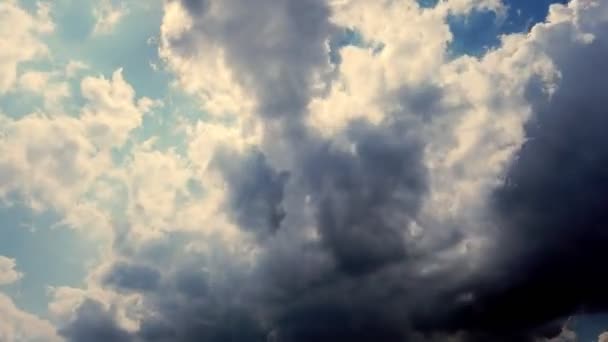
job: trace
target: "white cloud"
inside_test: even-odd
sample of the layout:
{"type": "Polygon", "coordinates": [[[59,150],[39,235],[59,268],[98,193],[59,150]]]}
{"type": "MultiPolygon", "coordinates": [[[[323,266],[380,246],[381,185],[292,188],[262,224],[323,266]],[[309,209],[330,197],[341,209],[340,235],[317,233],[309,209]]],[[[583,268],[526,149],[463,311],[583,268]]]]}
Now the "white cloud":
{"type": "Polygon", "coordinates": [[[95,145],[103,148],[118,147],[124,144],[133,129],[141,125],[144,113],[149,111],[159,103],[146,98],[136,100],[134,89],[124,80],[121,68],[113,73],[112,78],[108,80],[103,77],[85,77],[81,84],[81,91],[83,96],[89,103],[82,109],[81,118],[88,137],[95,145]]]}
{"type": "Polygon", "coordinates": [[[176,229],[175,215],[189,196],[187,186],[189,179],[193,176],[184,159],[172,152],[164,153],[143,148],[134,150],[132,159],[126,167],[126,177],[125,182],[128,188],[130,201],[127,214],[133,227],[131,229],[141,235],[149,234],[154,235],[159,232],[176,229]]]}
{"type": "Polygon", "coordinates": [[[3,285],[11,284],[19,280],[23,277],[23,273],[19,272],[16,268],[16,263],[15,259],[10,258],[0,255],[0,286],[3,285]]]}
{"type": "MultiPolygon", "coordinates": [[[[354,0],[337,4],[333,19],[339,25],[356,29],[366,42],[377,42],[368,46],[347,46],[340,50],[341,62],[336,79],[327,97],[314,97],[309,104],[308,125],[327,137],[340,140],[349,123],[356,119],[364,119],[375,125],[391,115],[406,118],[418,127],[426,145],[424,161],[430,175],[430,191],[423,208],[420,225],[422,230],[434,226],[446,227],[439,222],[465,220],[476,243],[480,243],[478,230],[486,226],[478,216],[487,204],[487,193],[498,184],[508,163],[524,141],[523,127],[530,114],[530,107],[524,93],[531,78],[538,77],[544,84],[548,95],[556,85],[560,75],[545,52],[537,48],[537,39],[523,35],[513,35],[505,38],[503,45],[480,59],[466,56],[455,59],[447,57],[447,47],[453,38],[447,23],[447,16],[454,14],[464,15],[475,9],[490,10],[502,14],[504,9],[499,1],[444,1],[432,9],[421,9],[411,0],[373,2],[354,0]],[[374,48],[380,43],[383,49],[374,48]]],[[[426,232],[430,240],[437,239],[434,232],[426,232]]]]}
{"type": "Polygon", "coordinates": [[[65,71],[67,78],[72,78],[76,76],[79,72],[89,69],[90,67],[89,65],[81,61],[75,60],[70,60],[66,66],[65,71]]]}
{"type": "MultiPolygon", "coordinates": [[[[547,24],[538,24],[530,35],[506,35],[501,46],[480,59],[466,56],[452,60],[447,57],[447,47],[453,38],[446,20],[449,15],[465,15],[474,10],[495,11],[499,17],[506,13],[502,2],[497,0],[457,0],[441,1],[434,9],[421,9],[414,0],[381,1],[351,0],[332,2],[333,12],[331,19],[336,25],[356,29],[370,46],[347,46],[340,50],[341,61],[329,93],[312,96],[306,119],[309,126],[329,138],[340,141],[348,124],[358,118],[376,124],[394,112],[410,118],[425,137],[425,164],[430,172],[430,194],[424,205],[422,218],[432,221],[429,225],[451,220],[465,220],[471,227],[471,234],[476,236],[482,224],[478,216],[487,202],[488,192],[501,181],[506,167],[524,140],[524,127],[532,110],[524,94],[531,78],[539,77],[548,97],[559,82],[559,71],[555,69],[545,45],[542,31],[558,30],[556,23],[561,22],[580,27],[575,39],[582,41],[592,39],[584,27],[600,21],[601,12],[594,1],[575,1],[566,6],[553,6],[547,24]]],[[[170,69],[176,74],[179,86],[200,98],[203,108],[213,114],[237,114],[248,117],[259,103],[254,89],[242,75],[237,75],[240,65],[231,65],[224,42],[215,40],[210,30],[201,29],[199,21],[204,19],[221,21],[225,19],[224,6],[211,2],[206,9],[205,18],[192,18],[181,1],[166,2],[161,34],[160,53],[170,69]]],[[[215,148],[213,135],[216,127],[207,127],[192,143],[190,159],[204,168],[215,148]]],[[[273,140],[271,148],[281,142],[273,140]]],[[[243,140],[234,138],[237,145],[243,140]]]]}
{"type": "Polygon", "coordinates": [[[192,51],[193,56],[185,56],[179,51],[174,51],[172,42],[187,39],[192,36],[192,19],[178,0],[165,3],[165,11],[161,28],[160,47],[159,52],[161,57],[177,77],[178,86],[185,91],[198,97],[204,109],[214,116],[233,115],[246,116],[251,114],[255,103],[252,97],[235,79],[234,71],[230,67],[222,47],[210,41],[200,43],[206,47],[200,51],[192,51]]]}
{"type": "Polygon", "coordinates": [[[70,90],[68,84],[63,80],[59,74],[54,72],[34,71],[25,71],[19,78],[18,82],[20,90],[41,95],[44,101],[44,109],[52,111],[61,109],[59,106],[62,101],[70,96],[70,90]]]}
{"type": "MultiPolygon", "coordinates": [[[[414,0],[381,1],[352,0],[332,2],[333,11],[332,21],[339,26],[356,29],[370,46],[347,46],[340,50],[341,61],[329,93],[312,96],[306,118],[308,125],[329,139],[341,140],[348,123],[359,118],[376,124],[393,113],[411,118],[413,124],[418,125],[426,143],[424,164],[429,169],[430,191],[423,207],[421,230],[434,226],[445,228],[447,223],[457,222],[471,231],[467,245],[477,248],[455,248],[446,258],[480,249],[487,224],[480,216],[486,210],[488,193],[502,182],[505,170],[524,141],[524,126],[532,113],[525,92],[531,80],[538,79],[542,83],[544,96],[550,96],[559,84],[560,76],[552,61],[559,41],[568,40],[570,51],[594,38],[593,31],[607,19],[606,8],[598,1],[573,1],[569,4],[552,6],[547,22],[536,25],[530,34],[514,34],[503,37],[502,45],[481,58],[465,56],[453,60],[447,56],[447,47],[453,38],[446,20],[449,15],[465,15],[474,10],[495,11],[499,17],[505,14],[505,8],[499,0],[456,0],[442,1],[433,9],[421,9],[414,0]],[[571,28],[570,32],[563,32],[565,27],[571,28]]],[[[231,65],[226,55],[228,47],[210,38],[211,34],[197,26],[197,20],[222,20],[222,6],[210,3],[206,18],[192,18],[180,1],[166,2],[161,34],[160,52],[170,69],[176,74],[179,86],[200,98],[204,109],[213,114],[236,113],[247,117],[258,103],[254,87],[237,77],[240,65],[231,65]]],[[[199,133],[200,138],[193,140],[190,159],[205,166],[213,152],[213,128],[199,133]]],[[[282,142],[272,140],[270,149],[282,142]]],[[[238,146],[243,139],[234,139],[238,146]]]]}
{"type": "MultiPolygon", "coordinates": [[[[111,157],[111,148],[122,146],[127,140],[131,131],[141,125],[143,115],[159,103],[146,98],[136,98],[133,88],[123,79],[121,70],[116,70],[110,80],[103,77],[85,77],[81,84],[81,91],[86,103],[77,116],[58,113],[34,113],[15,119],[0,115],[0,196],[7,200],[6,196],[12,192],[20,193],[33,209],[54,209],[65,216],[62,223],[79,228],[87,228],[108,229],[110,219],[104,209],[91,202],[89,194],[99,177],[103,175],[111,175],[115,166],[111,157]]],[[[38,82],[45,82],[45,74],[26,73],[23,82],[32,86],[38,82]]]]}
{"type": "Polygon", "coordinates": [[[48,55],[48,49],[42,39],[42,35],[50,33],[54,28],[49,16],[49,5],[39,4],[37,13],[33,15],[20,8],[15,0],[0,2],[0,95],[11,89],[17,78],[17,66],[21,63],[48,55]]]}
{"type": "Polygon", "coordinates": [[[47,342],[63,341],[57,336],[55,328],[51,323],[36,316],[23,311],[16,306],[11,299],[0,292],[0,318],[0,340],[10,342],[47,342]]]}
{"type": "Polygon", "coordinates": [[[96,35],[108,34],[112,32],[117,25],[129,12],[125,4],[121,2],[113,0],[100,0],[93,10],[93,14],[96,19],[96,23],[93,30],[93,34],[96,35]]]}
{"type": "Polygon", "coordinates": [[[338,79],[334,83],[329,96],[314,98],[310,105],[309,124],[328,137],[339,133],[352,119],[366,119],[376,124],[398,105],[394,95],[402,88],[409,85],[416,87],[434,77],[444,62],[446,44],[451,40],[451,34],[445,20],[445,14],[438,10],[424,12],[411,0],[385,2],[354,1],[336,7],[332,20],[341,26],[356,28],[366,41],[377,42],[368,47],[348,46],[340,50],[341,60],[338,79]],[[376,51],[378,43],[383,47],[380,51],[376,51]]]}

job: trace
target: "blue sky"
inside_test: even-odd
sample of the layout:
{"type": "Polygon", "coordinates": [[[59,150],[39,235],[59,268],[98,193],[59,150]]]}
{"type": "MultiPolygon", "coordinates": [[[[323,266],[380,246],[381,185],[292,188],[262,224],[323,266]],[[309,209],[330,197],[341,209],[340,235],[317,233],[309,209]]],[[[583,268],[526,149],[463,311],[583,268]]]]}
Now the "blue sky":
{"type": "MultiPolygon", "coordinates": [[[[218,116],[205,102],[207,94],[225,88],[221,77],[212,85],[201,86],[179,72],[177,64],[186,62],[173,58],[183,52],[170,46],[167,61],[159,57],[161,30],[169,6],[160,1],[118,0],[106,1],[110,9],[125,12],[105,32],[99,33],[94,30],[100,19],[96,12],[104,2],[59,0],[50,4],[50,18],[56,27],[52,32],[42,34],[41,42],[48,47],[48,56],[21,60],[16,67],[18,77],[12,89],[0,94],[0,114],[7,117],[0,122],[0,139],[5,128],[4,122],[21,122],[32,116],[54,120],[61,111],[60,121],[66,117],[79,118],[96,106],[96,99],[86,95],[85,80],[90,78],[97,86],[112,78],[112,88],[124,84],[112,77],[116,70],[122,69],[122,78],[135,93],[128,101],[134,116],[142,120],[128,130],[126,139],[117,145],[107,141],[86,143],[101,157],[77,172],[95,175],[84,191],[75,197],[71,193],[82,188],[67,180],[65,192],[55,190],[51,195],[40,195],[53,185],[39,178],[26,178],[20,186],[7,185],[10,191],[3,195],[3,183],[0,178],[0,255],[15,260],[21,279],[6,285],[0,284],[0,292],[8,295],[18,308],[54,323],[60,320],[49,311],[49,305],[55,298],[51,288],[66,287],[90,291],[93,298],[123,305],[127,299],[111,291],[104,292],[100,275],[115,261],[128,259],[135,264],[156,245],[150,242],[173,234],[173,227],[189,226],[179,213],[164,212],[167,207],[184,203],[195,212],[215,212],[212,204],[200,203],[199,197],[216,195],[215,190],[202,189],[218,177],[203,172],[209,162],[205,153],[201,161],[194,159],[192,146],[209,150],[227,141],[241,148],[258,138],[241,138],[239,134],[247,129],[223,127],[223,123],[247,119],[218,116]],[[50,72],[53,76],[44,86],[50,89],[64,83],[68,90],[68,95],[53,103],[46,102],[42,89],[24,90],[19,77],[31,71],[50,72]],[[124,231],[117,227],[109,233],[99,232],[90,227],[75,227],[66,222],[75,209],[91,206],[114,227],[130,226],[124,231]],[[137,226],[159,226],[158,231],[142,233],[137,226]],[[83,65],[69,77],[66,67],[77,63],[83,65]],[[156,104],[148,106],[137,101],[146,97],[156,104]],[[103,157],[106,148],[112,162],[104,164],[103,157]],[[107,170],[96,171],[96,165],[109,165],[107,170]],[[197,134],[210,137],[209,141],[196,139],[197,134]],[[214,141],[216,134],[229,136],[214,141]],[[187,90],[190,81],[195,91],[187,90]],[[73,200],[84,207],[73,206],[73,200]],[[120,183],[127,178],[133,183],[120,183]]],[[[527,31],[545,18],[552,3],[568,4],[566,0],[506,0],[506,16],[501,17],[492,9],[472,9],[465,14],[447,14],[444,19],[454,37],[447,47],[448,59],[437,62],[442,65],[466,56],[482,59],[488,51],[500,49],[500,36],[527,31]]],[[[342,51],[371,49],[377,55],[384,47],[384,42],[364,35],[374,30],[354,21],[362,26],[343,29],[344,36],[334,40],[332,63],[350,66],[342,61],[350,56],[342,51]]],[[[577,318],[575,326],[581,341],[594,341],[608,326],[608,318],[599,316],[577,318]]],[[[271,88],[272,81],[262,82],[264,76],[253,73],[241,83],[255,88],[252,92],[227,91],[216,98],[238,98],[241,104],[271,88]]],[[[253,192],[248,202],[256,202],[258,187],[236,170],[258,167],[255,162],[230,169],[231,175],[245,180],[233,182],[247,187],[240,193],[253,192]]],[[[279,174],[264,169],[257,173],[269,190],[263,194],[276,195],[273,184],[281,183],[279,174]]],[[[35,17],[39,4],[37,0],[17,0],[15,5],[35,17]]],[[[247,57],[239,56],[228,59],[236,65],[234,74],[239,75],[249,62],[247,57]]],[[[212,225],[227,218],[216,219],[191,219],[198,224],[212,225]]],[[[425,11],[433,11],[438,2],[419,0],[425,11]]],[[[166,267],[172,270],[193,262],[186,258],[166,267]]],[[[446,84],[450,82],[417,81],[414,75],[414,84],[446,84]]],[[[78,222],[102,225],[102,219],[89,222],[78,215],[78,222]]],[[[269,158],[273,163],[289,165],[282,157],[269,158]]],[[[359,81],[355,76],[345,77],[345,83],[359,81]]],[[[340,125],[328,125],[327,132],[334,132],[340,125]]],[[[107,96],[119,96],[120,90],[110,90],[107,96]]],[[[182,249],[206,249],[194,244],[182,249]]],[[[213,66],[209,69],[212,76],[221,67],[213,66]]],[[[120,137],[123,127],[120,123],[115,137],[120,137]]],[[[122,110],[122,102],[109,110],[122,110]]],[[[255,210],[266,210],[269,206],[259,205],[255,210]]],[[[456,151],[449,158],[466,154],[456,151]]],[[[269,64],[283,59],[271,57],[269,64]]],[[[276,143],[277,150],[289,147],[276,143]]],[[[339,102],[329,107],[343,108],[339,102]]],[[[452,107],[447,101],[440,106],[452,107]]],[[[244,241],[253,240],[245,234],[244,241]]],[[[27,177],[30,171],[20,171],[27,177]]],[[[466,83],[467,76],[459,76],[466,83]]],[[[227,264],[218,259],[217,264],[227,264]]]]}

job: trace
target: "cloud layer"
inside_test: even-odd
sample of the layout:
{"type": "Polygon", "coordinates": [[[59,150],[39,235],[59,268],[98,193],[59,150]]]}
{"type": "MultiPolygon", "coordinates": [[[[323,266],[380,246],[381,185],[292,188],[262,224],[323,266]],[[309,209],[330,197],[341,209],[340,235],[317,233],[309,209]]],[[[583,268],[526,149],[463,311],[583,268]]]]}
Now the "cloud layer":
{"type": "MultiPolygon", "coordinates": [[[[55,327],[16,308],[10,299],[0,294],[16,323],[0,330],[8,340],[36,340],[40,335],[20,338],[14,327],[32,321],[33,332],[76,342],[93,341],[548,341],[576,339],[563,321],[575,313],[608,311],[608,280],[602,273],[604,244],[608,243],[604,205],[608,187],[604,172],[608,158],[603,74],[608,56],[608,3],[595,0],[575,0],[550,7],[548,18],[525,33],[504,35],[499,46],[480,57],[452,56],[449,18],[487,10],[504,16],[507,5],[497,0],[445,0],[427,8],[412,0],[375,1],[283,0],[165,0],[158,52],[177,87],[194,98],[207,115],[169,128],[181,138],[168,148],[160,136],[140,142],[133,136],[165,102],[141,97],[118,69],[110,77],[86,76],[79,80],[78,94],[42,93],[46,103],[40,111],[20,117],[0,116],[0,194],[8,204],[17,195],[37,210],[52,210],[62,215],[64,225],[103,236],[102,259],[92,267],[82,288],[51,287],[49,311],[55,327]],[[68,114],[61,101],[79,95],[78,109],[68,114]]],[[[0,93],[16,88],[33,92],[51,82],[67,84],[72,72],[18,74],[18,65],[35,57],[35,52],[0,58],[0,73],[8,75],[0,93]]],[[[0,286],[22,278],[12,259],[0,257],[0,286]]],[[[44,21],[48,14],[43,5],[34,19],[10,0],[0,11],[20,13],[23,22],[44,21]]],[[[45,22],[45,29],[22,28],[22,33],[40,55],[46,49],[36,38],[53,26],[45,22]]],[[[112,22],[114,7],[106,1],[98,24],[112,22]]]]}

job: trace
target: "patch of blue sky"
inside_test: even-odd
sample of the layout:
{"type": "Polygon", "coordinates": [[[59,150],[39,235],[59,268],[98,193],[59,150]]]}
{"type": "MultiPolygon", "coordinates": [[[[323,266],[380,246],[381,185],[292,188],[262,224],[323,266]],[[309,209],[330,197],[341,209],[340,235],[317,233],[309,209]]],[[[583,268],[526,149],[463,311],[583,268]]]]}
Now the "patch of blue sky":
{"type": "Polygon", "coordinates": [[[529,30],[534,24],[544,21],[548,13],[550,5],[555,4],[564,4],[568,3],[568,0],[536,0],[532,1],[528,0],[504,0],[504,2],[508,7],[508,13],[507,18],[503,24],[503,31],[508,32],[520,32],[529,30]]]}
{"type": "Polygon", "coordinates": [[[439,1],[440,0],[418,0],[418,4],[423,8],[432,8],[436,6],[439,1]]]}
{"type": "Polygon", "coordinates": [[[357,30],[350,28],[344,28],[337,33],[329,42],[330,54],[330,61],[335,64],[339,64],[341,61],[340,50],[347,46],[357,46],[362,47],[364,44],[364,40],[361,34],[357,30]]]}
{"type": "MultiPolygon", "coordinates": [[[[38,61],[25,63],[19,66],[19,70],[52,71],[63,70],[69,61],[80,61],[90,66],[90,70],[84,73],[95,76],[104,75],[108,77],[119,68],[123,68],[123,74],[137,91],[137,95],[153,98],[163,98],[167,93],[170,76],[161,70],[154,71],[152,65],[160,65],[156,43],[149,39],[158,36],[162,15],[161,0],[152,0],[144,3],[134,0],[126,2],[127,13],[109,33],[93,35],[96,20],[93,14],[93,8],[99,2],[92,0],[75,1],[71,0],[58,0],[51,3],[51,15],[55,25],[55,31],[44,39],[51,52],[51,58],[38,61]]],[[[12,117],[20,117],[39,109],[42,105],[41,97],[30,94],[12,92],[0,98],[0,108],[12,117]]],[[[80,78],[68,80],[72,93],[66,106],[70,109],[80,108],[84,102],[79,93],[80,78]]],[[[35,13],[38,0],[21,0],[19,5],[31,13],[35,13]]]]}
{"type": "Polygon", "coordinates": [[[575,319],[573,329],[577,332],[578,341],[583,342],[597,342],[600,334],[608,330],[608,312],[603,314],[595,314],[583,315],[575,319]]]}
{"type": "Polygon", "coordinates": [[[42,97],[29,93],[12,93],[12,92],[0,97],[0,114],[15,118],[20,118],[35,111],[43,106],[43,101],[42,97]]]}
{"type": "Polygon", "coordinates": [[[161,71],[155,72],[150,64],[160,65],[156,43],[149,41],[158,36],[162,17],[162,9],[160,0],[149,1],[145,7],[141,1],[127,1],[125,6],[127,10],[126,16],[119,21],[111,32],[93,35],[95,21],[92,8],[98,3],[92,0],[78,1],[61,0],[53,4],[53,16],[57,26],[57,30],[48,43],[54,55],[66,62],[70,60],[80,60],[90,65],[95,72],[108,75],[119,68],[123,68],[123,73],[137,91],[138,95],[153,98],[162,98],[167,92],[170,76],[166,73],[161,71]]]}
{"type": "Polygon", "coordinates": [[[547,15],[550,5],[556,3],[567,3],[567,0],[504,0],[507,10],[503,17],[498,17],[493,11],[475,11],[466,16],[452,16],[447,19],[453,35],[453,40],[448,48],[450,55],[455,57],[463,55],[480,56],[489,50],[496,47],[500,44],[500,35],[521,32],[526,32],[536,23],[544,21],[547,15]]]}
{"type": "Polygon", "coordinates": [[[41,1],[37,0],[18,0],[20,7],[26,10],[31,13],[35,13],[39,2],[41,1]]]}
{"type": "Polygon", "coordinates": [[[65,54],[64,59],[79,59],[90,65],[95,72],[108,76],[118,68],[122,68],[124,78],[135,90],[138,98],[144,96],[163,101],[163,106],[156,108],[144,118],[142,126],[132,132],[131,143],[115,151],[116,160],[124,159],[134,142],[140,142],[154,137],[158,148],[174,148],[179,152],[185,150],[184,136],[175,131],[178,121],[184,118],[191,119],[199,119],[205,117],[198,104],[193,98],[170,86],[172,76],[161,68],[163,64],[158,55],[158,47],[155,40],[158,36],[162,18],[162,2],[158,0],[148,1],[145,6],[141,1],[132,0],[126,2],[127,14],[109,34],[92,35],[94,24],[91,14],[95,1],[82,1],[89,4],[76,12],[73,8],[57,6],[58,19],[63,18],[57,45],[53,50],[63,50],[65,54]],[[79,13],[85,10],[89,19],[81,19],[79,13]],[[71,32],[81,30],[85,35],[75,35],[71,32]]]}
{"type": "Polygon", "coordinates": [[[0,204],[0,254],[17,260],[17,269],[25,274],[22,280],[1,289],[12,297],[19,307],[42,316],[47,315],[48,295],[48,286],[82,286],[87,270],[87,265],[93,262],[98,255],[97,247],[93,241],[83,239],[81,233],[74,230],[61,228],[51,229],[62,218],[51,212],[36,213],[25,205],[17,203],[8,206],[0,204]]]}

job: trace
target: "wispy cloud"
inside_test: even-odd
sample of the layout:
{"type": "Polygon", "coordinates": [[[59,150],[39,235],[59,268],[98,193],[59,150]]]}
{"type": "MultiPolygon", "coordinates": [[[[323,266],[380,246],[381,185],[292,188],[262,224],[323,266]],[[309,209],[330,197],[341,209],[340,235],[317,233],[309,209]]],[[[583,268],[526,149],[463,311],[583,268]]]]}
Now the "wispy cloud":
{"type": "Polygon", "coordinates": [[[96,21],[93,31],[93,35],[102,35],[111,33],[124,17],[128,15],[129,11],[125,3],[120,0],[119,1],[113,0],[100,0],[93,9],[93,13],[96,21]]]}

